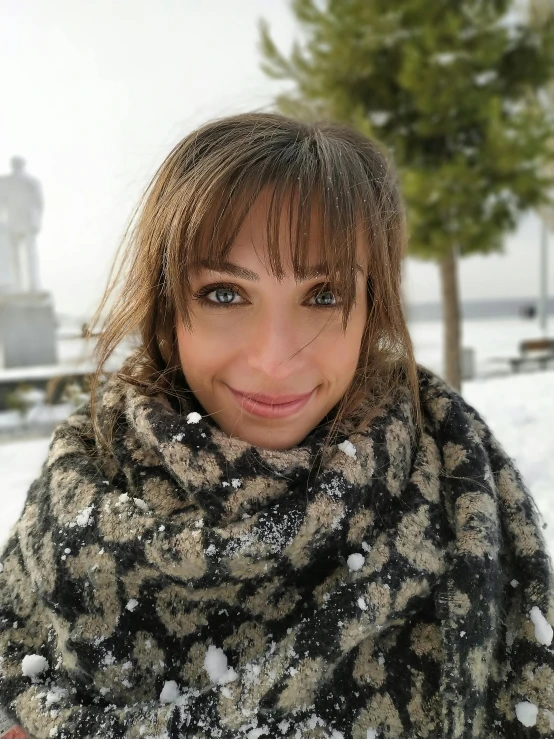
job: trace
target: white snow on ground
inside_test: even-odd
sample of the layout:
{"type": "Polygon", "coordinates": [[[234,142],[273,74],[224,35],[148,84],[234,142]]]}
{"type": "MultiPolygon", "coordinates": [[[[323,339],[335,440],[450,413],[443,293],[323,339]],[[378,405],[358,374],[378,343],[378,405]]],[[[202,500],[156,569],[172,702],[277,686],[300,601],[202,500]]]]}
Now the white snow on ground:
{"type": "MultiPolygon", "coordinates": [[[[554,419],[554,370],[521,372],[517,375],[509,375],[506,357],[517,356],[519,340],[539,337],[534,323],[522,320],[465,321],[463,345],[475,348],[478,379],[464,383],[463,394],[467,401],[479,411],[520,471],[536,502],[547,526],[544,532],[552,555],[554,558],[554,434],[552,430],[554,419]]],[[[21,512],[28,487],[37,475],[46,456],[49,440],[45,439],[0,443],[0,543],[5,542],[9,530],[21,512]]],[[[414,342],[417,360],[431,369],[441,373],[442,324],[434,322],[413,324],[410,328],[414,342]]]]}
{"type": "MultiPolygon", "coordinates": [[[[520,341],[529,339],[542,338],[535,321],[524,320],[515,318],[500,320],[480,320],[464,321],[462,331],[462,346],[475,349],[476,369],[477,375],[483,377],[501,373],[510,374],[508,358],[518,356],[518,349],[520,341]]],[[[415,322],[409,326],[418,361],[440,374],[442,370],[443,326],[441,322],[415,322]]],[[[554,327],[550,327],[550,334],[554,334],[554,327]]],[[[554,319],[550,317],[551,324],[554,319]]]]}
{"type": "Polygon", "coordinates": [[[3,544],[7,538],[10,528],[16,521],[20,514],[24,504],[26,493],[32,481],[39,473],[46,456],[49,444],[49,438],[7,443],[0,443],[0,543],[3,544]]]}

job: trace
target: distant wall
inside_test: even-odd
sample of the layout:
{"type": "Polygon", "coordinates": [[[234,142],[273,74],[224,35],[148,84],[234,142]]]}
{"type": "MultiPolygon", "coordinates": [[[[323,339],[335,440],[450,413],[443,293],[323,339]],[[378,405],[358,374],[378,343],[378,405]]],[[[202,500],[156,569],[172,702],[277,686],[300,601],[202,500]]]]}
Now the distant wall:
{"type": "MultiPolygon", "coordinates": [[[[464,301],[462,305],[462,315],[463,319],[519,318],[525,320],[521,315],[522,309],[532,305],[536,310],[537,316],[534,320],[538,320],[538,314],[539,307],[537,297],[528,298],[464,301]]],[[[436,302],[434,303],[411,303],[406,306],[407,319],[412,322],[423,321],[442,321],[442,303],[436,302]]],[[[554,314],[554,296],[548,300],[548,314],[554,314]]]]}

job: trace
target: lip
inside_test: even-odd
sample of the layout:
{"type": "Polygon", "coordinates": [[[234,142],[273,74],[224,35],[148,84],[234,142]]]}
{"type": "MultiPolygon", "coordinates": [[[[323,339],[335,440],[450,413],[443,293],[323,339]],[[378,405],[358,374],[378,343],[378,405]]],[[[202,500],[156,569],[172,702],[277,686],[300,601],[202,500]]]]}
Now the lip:
{"type": "Polygon", "coordinates": [[[266,418],[282,418],[290,416],[296,413],[306,405],[314,393],[314,389],[309,393],[302,395],[271,396],[260,394],[250,393],[247,395],[235,390],[229,386],[231,392],[244,410],[253,415],[266,418]]]}

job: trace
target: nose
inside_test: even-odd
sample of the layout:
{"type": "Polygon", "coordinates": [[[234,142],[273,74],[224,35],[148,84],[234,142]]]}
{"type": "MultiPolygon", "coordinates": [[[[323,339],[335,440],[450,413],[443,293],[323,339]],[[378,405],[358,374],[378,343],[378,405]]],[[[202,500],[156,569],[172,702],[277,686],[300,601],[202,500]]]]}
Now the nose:
{"type": "Polygon", "coordinates": [[[298,321],[291,315],[287,315],[284,310],[275,309],[259,317],[253,330],[250,334],[247,349],[247,363],[250,368],[264,374],[267,379],[277,382],[285,380],[289,377],[297,374],[305,363],[305,355],[303,348],[307,342],[302,336],[298,321]]]}

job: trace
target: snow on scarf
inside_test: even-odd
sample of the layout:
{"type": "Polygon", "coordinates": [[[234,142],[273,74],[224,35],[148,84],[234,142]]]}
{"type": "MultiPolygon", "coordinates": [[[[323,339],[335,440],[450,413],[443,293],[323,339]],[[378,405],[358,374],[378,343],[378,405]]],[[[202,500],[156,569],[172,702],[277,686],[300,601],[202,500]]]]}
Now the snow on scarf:
{"type": "Polygon", "coordinates": [[[554,737],[553,579],[535,506],[519,475],[478,414],[438,378],[420,366],[420,389],[426,432],[417,442],[408,397],[399,400],[373,422],[367,432],[350,434],[322,457],[322,429],[315,429],[298,447],[284,451],[263,450],[226,436],[215,424],[195,413],[178,414],[164,396],[149,398],[114,376],[106,384],[100,402],[100,424],[113,429],[111,453],[103,452],[95,441],[88,408],[75,414],[56,431],[42,473],[29,492],[25,510],[3,552],[0,579],[0,704],[37,739],[138,738],[236,739],[329,737],[333,739],[512,738],[554,737]]]}

